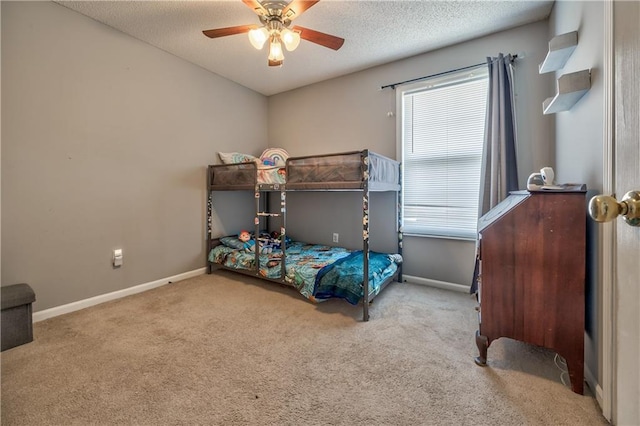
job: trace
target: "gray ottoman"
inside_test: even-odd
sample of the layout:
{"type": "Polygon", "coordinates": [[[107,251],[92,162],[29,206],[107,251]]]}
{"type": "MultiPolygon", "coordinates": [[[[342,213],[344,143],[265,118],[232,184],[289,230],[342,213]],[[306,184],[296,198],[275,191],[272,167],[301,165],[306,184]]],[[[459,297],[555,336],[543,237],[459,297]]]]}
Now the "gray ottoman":
{"type": "Polygon", "coordinates": [[[24,283],[0,287],[1,291],[0,297],[1,309],[1,315],[0,319],[1,325],[0,333],[1,341],[1,351],[15,347],[33,341],[32,316],[32,304],[35,300],[35,294],[29,285],[24,283]]]}

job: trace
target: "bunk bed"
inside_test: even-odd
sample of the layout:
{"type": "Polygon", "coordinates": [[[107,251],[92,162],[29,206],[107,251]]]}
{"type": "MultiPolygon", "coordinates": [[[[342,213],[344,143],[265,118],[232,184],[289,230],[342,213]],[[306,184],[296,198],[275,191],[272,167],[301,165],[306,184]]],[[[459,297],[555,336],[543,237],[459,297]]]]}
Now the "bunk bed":
{"type": "Polygon", "coordinates": [[[367,150],[311,156],[280,158],[274,163],[262,164],[253,157],[243,158],[241,162],[208,166],[207,179],[208,194],[207,213],[207,272],[221,268],[288,285],[293,286],[305,297],[313,301],[320,301],[334,297],[342,298],[354,305],[362,301],[364,322],[369,320],[369,303],[392,281],[402,281],[402,239],[400,219],[400,163],[367,150]],[[357,191],[362,193],[362,251],[290,240],[286,230],[286,193],[294,191],[357,191]],[[250,245],[234,236],[214,237],[212,218],[215,191],[253,191],[255,196],[255,227],[250,245]],[[369,192],[390,191],[397,193],[396,210],[398,244],[396,253],[378,253],[369,249],[369,192]],[[269,234],[260,231],[263,223],[276,218],[281,222],[280,230],[269,234]],[[269,193],[280,193],[279,211],[271,212],[268,207],[269,193]]]}

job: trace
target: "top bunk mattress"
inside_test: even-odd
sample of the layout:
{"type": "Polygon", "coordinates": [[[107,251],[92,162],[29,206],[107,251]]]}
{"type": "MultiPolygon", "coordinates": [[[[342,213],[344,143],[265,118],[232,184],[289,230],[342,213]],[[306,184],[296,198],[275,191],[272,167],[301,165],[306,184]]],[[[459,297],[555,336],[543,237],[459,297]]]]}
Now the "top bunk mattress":
{"type": "Polygon", "coordinates": [[[367,150],[350,152],[300,157],[291,157],[287,159],[285,168],[275,167],[267,169],[257,167],[255,163],[244,163],[215,165],[209,166],[208,182],[210,190],[254,190],[256,185],[265,189],[281,189],[284,183],[286,190],[362,190],[366,188],[372,191],[400,191],[400,163],[396,161],[367,150]]]}

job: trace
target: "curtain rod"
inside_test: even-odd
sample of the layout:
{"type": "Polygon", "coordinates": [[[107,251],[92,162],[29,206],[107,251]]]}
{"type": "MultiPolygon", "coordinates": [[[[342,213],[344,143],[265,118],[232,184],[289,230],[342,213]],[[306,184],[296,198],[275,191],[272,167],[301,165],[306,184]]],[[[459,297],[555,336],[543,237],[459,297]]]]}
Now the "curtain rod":
{"type": "MultiPolygon", "coordinates": [[[[464,70],[478,67],[487,64],[487,62],[477,64],[468,66],[446,71],[430,75],[403,81],[381,86],[381,90],[391,87],[394,90],[396,86],[408,83],[410,83],[426,79],[443,75],[464,70]]],[[[516,53],[515,55],[511,55],[513,62],[518,56],[516,53]]]]}

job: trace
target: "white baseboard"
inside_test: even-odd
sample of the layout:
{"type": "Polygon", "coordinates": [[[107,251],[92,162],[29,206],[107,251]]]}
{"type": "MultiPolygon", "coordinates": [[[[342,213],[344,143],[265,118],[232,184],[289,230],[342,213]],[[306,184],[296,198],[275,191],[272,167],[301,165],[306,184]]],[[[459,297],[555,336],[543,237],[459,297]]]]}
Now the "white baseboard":
{"type": "Polygon", "coordinates": [[[142,292],[171,283],[194,277],[206,273],[206,267],[169,277],[131,287],[113,292],[97,296],[60,306],[40,311],[33,313],[32,318],[34,323],[48,319],[57,316],[69,313],[106,302],[142,292]]]}
{"type": "Polygon", "coordinates": [[[403,274],[402,276],[404,281],[433,287],[465,293],[469,293],[470,287],[471,286],[459,284],[441,281],[419,277],[403,274]]]}
{"type": "Polygon", "coordinates": [[[603,397],[602,393],[603,391],[602,387],[598,384],[597,380],[590,369],[585,365],[584,371],[585,379],[590,389],[594,392],[596,400],[601,408],[602,407],[603,401],[603,397]]]}

